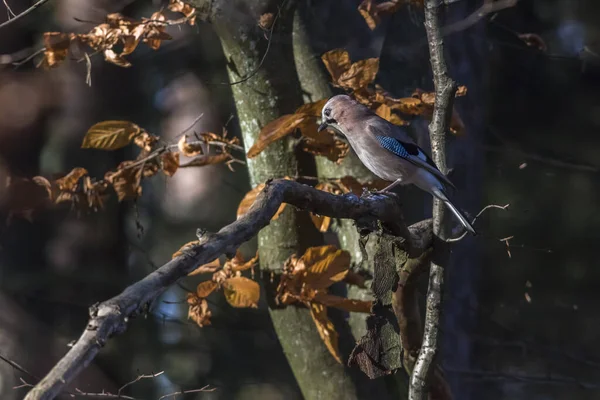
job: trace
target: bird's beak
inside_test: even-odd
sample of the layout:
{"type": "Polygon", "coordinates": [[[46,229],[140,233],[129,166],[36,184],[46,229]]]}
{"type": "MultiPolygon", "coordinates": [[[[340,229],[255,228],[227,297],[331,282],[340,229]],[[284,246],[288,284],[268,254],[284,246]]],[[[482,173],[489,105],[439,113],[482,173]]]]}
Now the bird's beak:
{"type": "Polygon", "coordinates": [[[328,124],[325,122],[324,122],[319,126],[317,131],[320,132],[324,130],[328,127],[328,124]]]}

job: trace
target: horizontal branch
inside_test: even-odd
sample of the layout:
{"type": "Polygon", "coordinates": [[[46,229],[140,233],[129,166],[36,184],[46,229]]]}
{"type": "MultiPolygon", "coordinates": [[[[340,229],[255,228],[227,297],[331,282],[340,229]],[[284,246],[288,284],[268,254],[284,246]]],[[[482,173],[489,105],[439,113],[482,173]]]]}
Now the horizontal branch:
{"type": "Polygon", "coordinates": [[[128,319],[145,311],[149,304],[179,279],[184,277],[199,265],[209,263],[223,254],[234,254],[238,247],[258,234],[260,230],[268,225],[282,203],[287,203],[307,211],[330,217],[356,220],[360,226],[376,226],[380,220],[393,234],[407,238],[409,243],[413,243],[413,239],[404,222],[400,204],[395,196],[389,196],[369,194],[360,198],[352,194],[336,196],[290,180],[275,180],[269,182],[246,214],[214,234],[209,233],[202,236],[198,245],[185,252],[180,256],[168,262],[141,280],[128,287],[119,295],[90,308],[90,319],[83,333],[71,349],[54,367],[26,396],[26,400],[53,399],[92,361],[99,351],[114,334],[122,333],[126,330],[128,319]]]}

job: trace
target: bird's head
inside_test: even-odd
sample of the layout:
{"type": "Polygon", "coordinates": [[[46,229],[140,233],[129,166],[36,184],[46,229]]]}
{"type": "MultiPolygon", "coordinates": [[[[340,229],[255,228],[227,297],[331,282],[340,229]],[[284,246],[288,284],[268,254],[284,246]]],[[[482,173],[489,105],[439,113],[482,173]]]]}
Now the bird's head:
{"type": "Polygon", "coordinates": [[[336,95],[328,100],[322,110],[322,122],[318,129],[318,133],[329,127],[334,129],[338,133],[345,135],[347,130],[344,129],[344,124],[352,112],[359,104],[349,96],[345,95],[336,95]]]}

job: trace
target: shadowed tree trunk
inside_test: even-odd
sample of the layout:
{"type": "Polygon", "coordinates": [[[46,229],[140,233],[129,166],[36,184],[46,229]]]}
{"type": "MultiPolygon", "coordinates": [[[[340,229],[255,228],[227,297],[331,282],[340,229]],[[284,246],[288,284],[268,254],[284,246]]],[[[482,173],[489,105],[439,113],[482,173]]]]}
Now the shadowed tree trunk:
{"type": "MultiPolygon", "coordinates": [[[[232,83],[242,80],[245,82],[231,85],[245,147],[249,149],[256,140],[261,128],[283,114],[293,112],[303,101],[294,63],[292,45],[293,1],[287,3],[276,18],[273,36],[264,63],[260,63],[268,47],[267,34],[257,25],[261,15],[269,12],[277,15],[280,2],[263,0],[239,1],[203,1],[197,0],[193,3],[201,10],[210,10],[209,19],[220,38],[225,56],[228,61],[228,73],[232,83]],[[244,80],[251,74],[251,79],[244,80]]],[[[343,365],[338,364],[325,348],[307,309],[292,307],[282,309],[271,309],[271,317],[280,342],[303,394],[306,399],[357,399],[355,386],[343,365]]],[[[309,219],[288,206],[285,212],[259,234],[258,241],[261,269],[265,271],[280,271],[289,256],[303,251],[308,237],[304,232],[310,232],[309,219]]],[[[294,140],[290,138],[272,144],[256,158],[247,160],[252,187],[272,178],[298,175],[299,168],[297,158],[294,153],[294,140]]]]}

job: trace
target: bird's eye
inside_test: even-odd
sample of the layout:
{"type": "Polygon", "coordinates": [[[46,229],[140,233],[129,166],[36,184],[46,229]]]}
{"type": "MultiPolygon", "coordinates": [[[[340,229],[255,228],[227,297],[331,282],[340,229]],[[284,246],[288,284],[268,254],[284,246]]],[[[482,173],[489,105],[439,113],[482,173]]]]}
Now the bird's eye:
{"type": "Polygon", "coordinates": [[[328,108],[324,110],[324,114],[327,118],[328,117],[331,115],[331,109],[328,108]]]}

